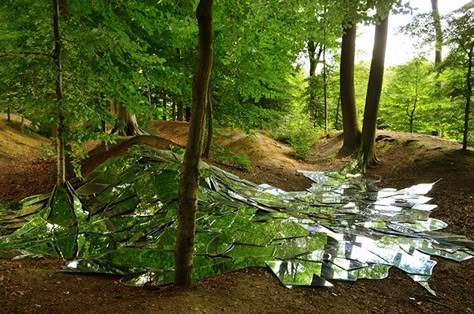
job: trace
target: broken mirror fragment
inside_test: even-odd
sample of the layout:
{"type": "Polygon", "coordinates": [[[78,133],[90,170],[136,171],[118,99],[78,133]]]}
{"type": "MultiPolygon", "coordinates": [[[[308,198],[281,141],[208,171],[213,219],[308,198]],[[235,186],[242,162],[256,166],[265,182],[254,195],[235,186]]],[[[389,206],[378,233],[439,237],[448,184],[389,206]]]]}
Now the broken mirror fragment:
{"type": "MultiPolygon", "coordinates": [[[[426,194],[433,188],[433,184],[420,184],[401,190],[387,188],[379,189],[361,176],[338,172],[322,172],[300,171],[314,183],[305,191],[287,192],[267,184],[257,185],[213,166],[202,163],[194,254],[193,280],[251,267],[269,267],[284,286],[332,286],[332,280],[382,279],[387,277],[391,267],[398,267],[429,292],[434,293],[427,283],[437,263],[430,256],[437,256],[461,262],[474,257],[474,241],[461,236],[440,232],[448,224],[428,216],[436,206],[426,194]]],[[[0,203],[0,257],[58,257],[71,258],[63,267],[64,272],[113,274],[123,276],[122,284],[132,286],[172,284],[177,223],[178,196],[181,156],[168,151],[161,151],[139,146],[130,150],[128,155],[107,160],[82,181],[55,189],[52,194],[29,197],[19,203],[0,203]]]]}

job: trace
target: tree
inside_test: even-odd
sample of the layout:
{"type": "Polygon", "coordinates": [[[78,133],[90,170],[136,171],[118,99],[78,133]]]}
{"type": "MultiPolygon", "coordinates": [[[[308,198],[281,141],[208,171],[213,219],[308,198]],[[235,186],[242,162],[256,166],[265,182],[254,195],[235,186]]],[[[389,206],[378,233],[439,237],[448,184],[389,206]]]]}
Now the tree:
{"type": "Polygon", "coordinates": [[[456,11],[448,17],[448,22],[449,26],[448,31],[448,41],[453,44],[455,49],[450,54],[458,54],[460,53],[464,55],[463,63],[466,70],[464,91],[465,101],[464,123],[463,134],[463,144],[462,149],[467,150],[469,134],[469,123],[471,107],[472,87],[473,82],[472,75],[474,40],[474,5],[471,3],[456,11]]]}
{"type": "Polygon", "coordinates": [[[117,118],[115,121],[115,125],[112,131],[112,133],[123,136],[131,136],[142,135],[146,134],[139,126],[137,120],[136,115],[132,113],[120,103],[112,99],[111,102],[111,108],[112,112],[117,118]]]}
{"type": "Polygon", "coordinates": [[[380,24],[376,25],[373,51],[365,106],[362,136],[362,143],[363,165],[365,167],[373,165],[377,162],[375,151],[375,138],[377,126],[377,121],[378,111],[382,87],[384,70],[385,54],[387,38],[388,24],[388,14],[383,19],[380,24]]]}
{"type": "Polygon", "coordinates": [[[354,64],[355,52],[356,30],[356,25],[354,24],[346,28],[342,38],[341,51],[340,76],[340,86],[341,104],[343,123],[344,142],[340,152],[343,154],[351,154],[359,148],[361,138],[361,134],[358,117],[357,108],[355,100],[354,79],[354,64]]]}
{"type": "Polygon", "coordinates": [[[393,67],[388,70],[386,83],[383,91],[381,103],[383,104],[381,111],[380,119],[382,122],[382,127],[388,127],[393,130],[413,132],[429,132],[433,129],[433,125],[430,121],[431,117],[429,113],[436,105],[432,94],[434,78],[431,64],[424,58],[418,57],[404,64],[393,67]],[[417,126],[414,121],[418,121],[417,117],[421,118],[417,126]]]}
{"type": "Polygon", "coordinates": [[[433,21],[434,25],[435,33],[435,65],[438,66],[441,64],[442,58],[443,35],[442,33],[441,18],[439,13],[438,4],[438,0],[431,0],[432,12],[433,21]]]}
{"type": "Polygon", "coordinates": [[[213,34],[212,19],[212,12],[213,0],[200,0],[196,12],[199,30],[199,36],[198,59],[196,71],[193,80],[193,97],[191,118],[186,149],[183,162],[179,190],[178,230],[176,240],[175,263],[175,284],[184,287],[190,286],[192,282],[192,273],[193,247],[195,232],[195,222],[198,203],[197,197],[199,174],[199,164],[202,151],[203,134],[203,130],[212,64],[212,38],[213,34]]]}
{"type": "Polygon", "coordinates": [[[53,57],[55,69],[57,74],[56,79],[56,90],[57,112],[56,146],[57,162],[57,186],[63,186],[66,180],[66,173],[65,142],[64,135],[65,129],[63,105],[63,78],[61,58],[61,39],[59,25],[60,8],[58,0],[53,0],[53,20],[54,46],[53,57]]]}

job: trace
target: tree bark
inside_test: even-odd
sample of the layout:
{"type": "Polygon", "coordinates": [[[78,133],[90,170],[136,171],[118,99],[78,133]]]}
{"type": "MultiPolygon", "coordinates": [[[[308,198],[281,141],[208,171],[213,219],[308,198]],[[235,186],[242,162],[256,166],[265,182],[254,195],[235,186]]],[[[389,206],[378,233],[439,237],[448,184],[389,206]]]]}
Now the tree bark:
{"type": "Polygon", "coordinates": [[[163,99],[162,101],[163,109],[162,120],[166,121],[167,119],[166,110],[167,112],[167,98],[166,98],[167,96],[164,92],[162,95],[163,99]]]}
{"type": "Polygon", "coordinates": [[[354,64],[355,52],[356,30],[356,26],[355,24],[346,29],[342,39],[341,52],[340,75],[340,91],[343,127],[343,137],[344,135],[343,145],[340,151],[340,154],[345,155],[351,154],[360,148],[361,134],[358,117],[357,107],[355,98],[354,77],[354,64]]]}
{"type": "Polygon", "coordinates": [[[191,112],[192,108],[188,107],[185,107],[185,121],[189,122],[191,118],[191,112]]]}
{"type": "Polygon", "coordinates": [[[213,116],[212,97],[211,88],[209,84],[207,99],[206,113],[207,121],[207,137],[205,143],[203,155],[205,158],[209,158],[211,146],[212,145],[213,129],[213,116]]]}
{"type": "Polygon", "coordinates": [[[474,47],[472,45],[468,54],[468,66],[466,78],[466,98],[465,115],[464,122],[463,139],[463,143],[462,150],[467,151],[468,144],[469,130],[469,119],[471,108],[472,86],[472,75],[473,51],[474,47]]]}
{"type": "Polygon", "coordinates": [[[58,186],[62,186],[66,183],[65,173],[66,175],[65,164],[65,145],[64,134],[65,128],[63,108],[63,80],[62,75],[61,52],[61,41],[59,25],[59,16],[60,12],[58,0],[53,0],[53,23],[54,43],[55,41],[53,56],[54,65],[56,72],[56,90],[57,112],[57,122],[56,143],[57,167],[56,182],[58,186]]]}
{"type": "Polygon", "coordinates": [[[328,108],[327,95],[327,74],[326,53],[326,46],[324,46],[323,49],[323,85],[324,105],[324,119],[325,131],[327,135],[329,132],[328,108]]]}
{"type": "Polygon", "coordinates": [[[172,100],[172,107],[171,120],[174,121],[176,120],[176,102],[174,98],[172,100]]]}
{"type": "Polygon", "coordinates": [[[195,232],[195,221],[198,204],[197,196],[199,175],[199,162],[202,151],[203,129],[209,82],[212,65],[212,12],[213,0],[200,0],[196,12],[196,16],[198,21],[199,35],[198,58],[196,72],[193,79],[192,98],[192,111],[187,143],[180,180],[179,195],[178,226],[175,256],[175,284],[179,286],[186,287],[190,286],[192,282],[192,269],[193,247],[195,232]]]}
{"type": "Polygon", "coordinates": [[[382,89],[384,69],[385,56],[387,37],[388,24],[389,16],[387,15],[376,27],[375,32],[374,45],[371,64],[368,86],[365,106],[362,139],[363,164],[364,168],[376,164],[377,161],[375,153],[375,139],[377,124],[377,120],[380,98],[382,89]]]}
{"type": "Polygon", "coordinates": [[[435,65],[438,66],[441,64],[442,60],[442,53],[443,37],[441,24],[441,20],[438,7],[438,0],[431,0],[432,12],[433,19],[435,30],[435,65]]]}
{"type": "Polygon", "coordinates": [[[178,100],[177,109],[177,120],[180,121],[184,121],[185,119],[184,104],[182,100],[180,99],[178,100]]]}
{"type": "Polygon", "coordinates": [[[336,105],[335,118],[335,122],[334,127],[337,131],[338,130],[340,129],[339,125],[339,121],[340,111],[339,111],[341,104],[341,98],[339,94],[338,100],[336,105]]]}

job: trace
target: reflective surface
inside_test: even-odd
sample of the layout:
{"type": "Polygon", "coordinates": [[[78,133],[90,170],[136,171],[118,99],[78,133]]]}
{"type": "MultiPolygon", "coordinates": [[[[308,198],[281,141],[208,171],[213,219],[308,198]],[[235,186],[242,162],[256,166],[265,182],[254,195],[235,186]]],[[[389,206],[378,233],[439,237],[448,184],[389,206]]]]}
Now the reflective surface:
{"type": "MultiPolygon", "coordinates": [[[[217,168],[202,163],[193,274],[195,279],[249,267],[269,267],[284,286],[332,286],[331,280],[383,279],[387,277],[392,266],[405,272],[428,291],[434,294],[428,283],[436,264],[431,254],[460,262],[472,258],[474,242],[464,237],[440,232],[447,224],[428,215],[437,206],[427,203],[432,199],[426,196],[434,184],[419,184],[402,190],[380,189],[360,176],[335,172],[301,172],[315,183],[306,191],[286,192],[268,185],[256,185],[217,168]]],[[[181,156],[170,152],[137,147],[128,156],[110,159],[79,184],[56,189],[50,199],[45,195],[30,197],[17,204],[0,204],[0,257],[22,257],[57,256],[71,259],[64,267],[64,272],[99,273],[124,275],[122,283],[130,286],[161,285],[173,282],[174,254],[177,223],[178,187],[181,156]]]]}

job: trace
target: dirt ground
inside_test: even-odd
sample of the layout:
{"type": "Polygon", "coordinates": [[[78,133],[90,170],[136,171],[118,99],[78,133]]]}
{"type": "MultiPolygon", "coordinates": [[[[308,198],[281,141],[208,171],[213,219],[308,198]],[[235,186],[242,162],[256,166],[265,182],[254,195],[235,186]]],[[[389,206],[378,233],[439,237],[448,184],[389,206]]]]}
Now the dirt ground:
{"type": "MultiPolygon", "coordinates": [[[[105,276],[72,275],[57,272],[63,260],[28,259],[24,260],[0,260],[0,313],[229,313],[452,313],[474,313],[474,299],[472,293],[474,286],[474,260],[458,263],[439,259],[430,283],[440,297],[434,298],[395,267],[386,280],[359,280],[353,283],[335,281],[335,288],[310,288],[304,287],[289,289],[282,287],[267,269],[249,269],[217,276],[198,281],[189,289],[181,289],[171,286],[156,288],[131,288],[120,285],[117,277],[105,276]]],[[[430,195],[439,206],[431,215],[449,223],[448,231],[474,238],[474,152],[461,153],[455,143],[434,137],[390,132],[383,132],[376,145],[382,162],[378,167],[369,170],[368,176],[378,180],[380,186],[402,188],[416,183],[431,182],[441,179],[430,195]]],[[[336,135],[323,139],[316,145],[308,163],[293,159],[289,148],[261,134],[249,137],[239,132],[224,130],[217,141],[219,145],[227,145],[235,154],[245,155],[252,161],[253,169],[249,172],[223,167],[257,183],[266,182],[287,190],[304,189],[310,183],[295,171],[298,169],[336,169],[348,161],[335,158],[342,139],[336,135]]],[[[0,161],[0,199],[19,199],[33,193],[48,192],[54,182],[54,162],[41,160],[36,147],[49,141],[38,137],[24,136],[0,121],[0,146],[7,131],[19,143],[1,148],[0,161]],[[26,149],[17,155],[9,152],[17,151],[17,146],[26,149]],[[23,140],[31,144],[24,147],[23,140]]],[[[186,137],[186,124],[157,122],[153,127],[163,138],[182,145],[186,137]]]]}

